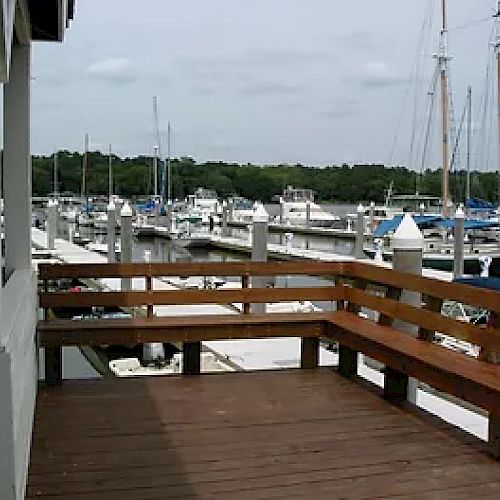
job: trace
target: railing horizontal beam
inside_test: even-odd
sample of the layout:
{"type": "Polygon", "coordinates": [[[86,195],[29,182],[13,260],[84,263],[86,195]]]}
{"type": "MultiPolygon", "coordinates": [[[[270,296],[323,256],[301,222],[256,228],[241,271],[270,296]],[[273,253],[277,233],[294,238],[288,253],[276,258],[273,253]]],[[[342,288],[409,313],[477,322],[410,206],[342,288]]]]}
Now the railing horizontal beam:
{"type": "Polygon", "coordinates": [[[378,312],[393,319],[398,319],[429,330],[440,332],[464,341],[490,349],[496,352],[500,352],[500,331],[492,328],[483,328],[463,321],[459,321],[430,310],[416,307],[391,299],[376,296],[355,288],[346,288],[346,300],[367,308],[378,312]]]}
{"type": "Polygon", "coordinates": [[[262,315],[226,315],[120,319],[82,320],[52,320],[39,323],[38,328],[39,339],[41,347],[116,344],[130,344],[156,342],[193,342],[213,340],[288,337],[314,337],[323,335],[327,327],[328,313],[278,313],[262,315]]]}
{"type": "Polygon", "coordinates": [[[330,262],[250,262],[244,261],[221,263],[214,262],[196,263],[121,263],[77,264],[39,264],[39,279],[86,278],[141,277],[150,276],[240,276],[244,275],[257,276],[302,275],[338,275],[343,273],[343,262],[330,262]]]}
{"type": "Polygon", "coordinates": [[[476,287],[459,283],[453,283],[431,278],[423,277],[408,273],[404,273],[369,264],[357,262],[346,262],[343,269],[346,276],[354,278],[360,278],[365,279],[373,283],[392,286],[407,290],[415,291],[430,296],[446,300],[451,300],[496,312],[500,314],[500,293],[489,289],[486,293],[476,287]]]}
{"type": "Polygon", "coordinates": [[[213,290],[187,290],[111,292],[84,292],[80,293],[62,292],[41,292],[40,297],[40,306],[44,308],[76,308],[97,306],[106,307],[132,307],[152,304],[157,305],[221,304],[240,303],[258,303],[307,300],[324,301],[334,301],[344,297],[345,290],[340,287],[316,287],[314,288],[270,288],[262,289],[256,288],[213,290]]]}

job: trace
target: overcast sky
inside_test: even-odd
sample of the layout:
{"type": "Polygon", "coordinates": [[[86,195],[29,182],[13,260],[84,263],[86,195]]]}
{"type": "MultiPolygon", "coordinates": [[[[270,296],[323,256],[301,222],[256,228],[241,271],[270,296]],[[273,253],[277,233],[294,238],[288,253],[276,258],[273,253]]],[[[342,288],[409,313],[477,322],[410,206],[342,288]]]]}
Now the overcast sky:
{"type": "MultiPolygon", "coordinates": [[[[106,150],[110,142],[119,155],[151,154],[154,142],[152,97],[157,96],[164,149],[167,120],[173,123],[173,156],[188,155],[200,160],[228,160],[263,163],[298,162],[317,166],[343,162],[409,162],[414,83],[408,84],[415,61],[423,17],[431,2],[435,8],[433,33],[437,33],[438,0],[403,1],[399,0],[185,0],[179,3],[168,0],[77,0],[75,18],[63,44],[35,44],[33,60],[33,124],[32,147],[34,153],[50,153],[56,149],[82,150],[85,131],[91,135],[91,148],[106,150]],[[404,117],[393,154],[391,154],[402,109],[404,117]]],[[[496,0],[449,0],[450,28],[473,24],[467,28],[450,30],[450,47],[457,116],[461,113],[467,84],[482,92],[492,23],[491,16],[496,0]]],[[[436,35],[420,50],[419,60],[425,68],[419,87],[428,88],[437,40],[436,35]]],[[[437,157],[429,159],[433,167],[440,163],[437,157]]]]}

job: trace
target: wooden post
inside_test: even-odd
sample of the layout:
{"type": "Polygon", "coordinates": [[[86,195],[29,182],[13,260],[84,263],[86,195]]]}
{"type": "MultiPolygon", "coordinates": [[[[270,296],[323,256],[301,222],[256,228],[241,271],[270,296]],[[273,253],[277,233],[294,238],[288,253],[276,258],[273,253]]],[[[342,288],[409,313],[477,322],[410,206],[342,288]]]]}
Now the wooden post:
{"type": "Polygon", "coordinates": [[[319,337],[302,337],[301,342],[301,369],[310,369],[317,368],[319,361],[319,337]]]}
{"type": "MultiPolygon", "coordinates": [[[[149,318],[153,317],[154,313],[153,310],[154,305],[153,304],[151,298],[148,298],[147,311],[147,317],[149,318]]],[[[152,292],[152,277],[149,275],[145,277],[146,281],[146,289],[148,292],[152,292]]]]}
{"type": "MultiPolygon", "coordinates": [[[[242,276],[242,289],[244,289],[248,288],[249,282],[249,276],[250,275],[246,274],[242,276]]],[[[245,314],[249,314],[250,312],[250,304],[248,303],[244,303],[243,306],[243,313],[245,314]]]]}
{"type": "MultiPolygon", "coordinates": [[[[56,346],[58,347],[45,348],[45,383],[50,386],[61,385],[63,376],[62,371],[62,346],[56,346]]],[[[47,308],[43,308],[43,320],[49,320],[49,312],[47,308]]],[[[43,279],[43,289],[46,294],[48,291],[48,279],[43,279]]]]}
{"type": "Polygon", "coordinates": [[[338,370],[339,374],[347,378],[354,378],[357,374],[357,351],[350,348],[339,343],[339,348],[338,352],[339,356],[339,365],[338,370]]]}
{"type": "MultiPolygon", "coordinates": [[[[500,459],[500,414],[489,412],[488,429],[489,433],[488,435],[489,453],[496,459],[500,459]]],[[[493,363],[498,365],[499,361],[498,354],[482,349],[480,353],[480,358],[487,362],[493,363]]],[[[500,314],[491,313],[492,317],[490,323],[493,328],[500,329],[500,314]]]]}
{"type": "Polygon", "coordinates": [[[45,381],[47,385],[52,386],[60,385],[62,382],[62,347],[60,346],[55,347],[45,348],[45,381]]]}
{"type": "Polygon", "coordinates": [[[391,368],[387,365],[384,370],[385,374],[384,393],[384,398],[389,401],[395,403],[399,403],[406,401],[408,393],[408,376],[391,368]]]}
{"type": "Polygon", "coordinates": [[[490,412],[489,417],[489,423],[488,427],[489,433],[488,437],[489,449],[489,453],[496,459],[500,459],[500,414],[495,414],[490,412]]]}
{"type": "Polygon", "coordinates": [[[201,342],[184,342],[183,347],[183,375],[199,375],[201,371],[201,342]]]}

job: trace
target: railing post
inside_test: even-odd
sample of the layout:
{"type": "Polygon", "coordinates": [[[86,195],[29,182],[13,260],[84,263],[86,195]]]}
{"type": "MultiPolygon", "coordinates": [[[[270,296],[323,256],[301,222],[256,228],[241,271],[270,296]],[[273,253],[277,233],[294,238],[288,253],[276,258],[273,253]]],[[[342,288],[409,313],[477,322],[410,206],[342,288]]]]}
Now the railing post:
{"type": "Polygon", "coordinates": [[[490,412],[488,422],[488,437],[489,451],[492,456],[497,459],[500,459],[500,415],[490,412]]]}
{"type": "Polygon", "coordinates": [[[357,374],[357,351],[354,350],[344,345],[339,344],[339,348],[338,352],[339,358],[339,363],[338,370],[339,374],[347,378],[354,378],[357,374]]]}
{"type": "MultiPolygon", "coordinates": [[[[352,378],[357,375],[358,359],[358,352],[346,346],[339,344],[339,348],[338,352],[339,358],[339,362],[338,373],[347,378],[352,378]]],[[[360,307],[356,303],[349,302],[347,308],[349,312],[357,315],[360,311],[360,307]]],[[[362,279],[354,279],[354,286],[360,289],[366,289],[368,282],[362,279]]]]}
{"type": "MultiPolygon", "coordinates": [[[[249,276],[248,274],[244,274],[241,278],[242,278],[242,289],[248,289],[249,285],[249,276]]],[[[243,313],[245,314],[249,314],[250,312],[250,303],[245,302],[244,304],[243,302],[243,313]]]]}
{"type": "Polygon", "coordinates": [[[62,346],[58,346],[56,347],[45,347],[45,381],[48,386],[54,386],[62,384],[62,346]]]}
{"type": "Polygon", "coordinates": [[[154,305],[152,299],[152,277],[150,273],[150,270],[148,270],[148,273],[145,278],[145,287],[147,292],[150,292],[150,296],[148,297],[147,312],[147,317],[150,318],[154,316],[154,305]]]}
{"type": "MultiPolygon", "coordinates": [[[[498,413],[490,412],[488,419],[488,437],[489,451],[490,455],[497,459],[500,459],[500,414],[498,413]]],[[[497,354],[483,349],[480,354],[480,358],[486,362],[493,363],[498,365],[500,360],[497,354]]],[[[492,317],[491,320],[491,325],[493,328],[500,329],[500,315],[493,312],[491,312],[492,317]]]]}
{"type": "MultiPolygon", "coordinates": [[[[61,384],[63,376],[62,357],[62,346],[57,346],[55,347],[46,347],[44,351],[45,359],[45,381],[48,386],[55,386],[61,384]]],[[[49,317],[48,309],[44,307],[43,312],[43,319],[48,321],[49,317]]],[[[45,293],[48,293],[48,280],[44,278],[43,287],[45,293]]]]}
{"type": "Polygon", "coordinates": [[[201,342],[183,342],[183,375],[199,375],[201,372],[201,342]]]}
{"type": "Polygon", "coordinates": [[[387,366],[384,369],[385,378],[384,387],[384,398],[394,403],[400,403],[406,400],[408,396],[408,376],[387,366]]]}
{"type": "Polygon", "coordinates": [[[301,342],[301,369],[310,369],[317,368],[319,361],[319,337],[302,337],[301,342]]]}

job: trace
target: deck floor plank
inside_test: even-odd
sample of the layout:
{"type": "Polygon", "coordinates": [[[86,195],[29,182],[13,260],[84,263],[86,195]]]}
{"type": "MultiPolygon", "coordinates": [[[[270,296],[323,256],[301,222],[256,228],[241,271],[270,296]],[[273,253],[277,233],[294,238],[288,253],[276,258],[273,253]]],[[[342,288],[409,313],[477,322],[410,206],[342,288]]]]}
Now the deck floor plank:
{"type": "Polygon", "coordinates": [[[390,405],[375,392],[353,381],[344,379],[328,369],[206,375],[195,377],[159,377],[123,380],[65,381],[61,387],[41,387],[38,397],[26,498],[71,499],[246,498],[250,499],[307,498],[471,498],[500,498],[500,465],[484,452],[484,443],[416,410],[390,405]]]}

